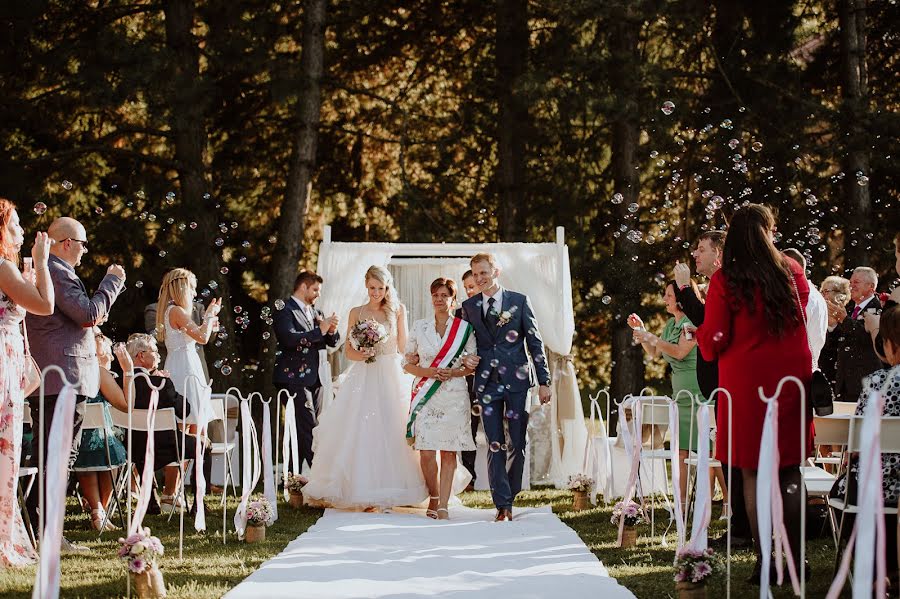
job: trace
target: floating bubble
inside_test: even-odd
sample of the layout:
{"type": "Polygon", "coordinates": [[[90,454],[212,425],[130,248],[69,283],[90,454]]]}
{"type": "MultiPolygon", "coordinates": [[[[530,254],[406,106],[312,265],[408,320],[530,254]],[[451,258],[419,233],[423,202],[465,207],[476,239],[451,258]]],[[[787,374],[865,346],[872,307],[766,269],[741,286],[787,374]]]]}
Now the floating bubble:
{"type": "Polygon", "coordinates": [[[246,249],[250,247],[251,246],[250,242],[245,240],[245,241],[242,242],[241,246],[246,249]]]}
{"type": "Polygon", "coordinates": [[[270,236],[269,235],[268,242],[273,245],[277,242],[277,237],[274,235],[270,236]]]}
{"type": "Polygon", "coordinates": [[[635,213],[638,211],[639,207],[637,203],[632,203],[628,205],[627,209],[629,213],[635,213]]]}
{"type": "Polygon", "coordinates": [[[505,374],[507,370],[506,366],[502,366],[502,365],[498,367],[498,373],[501,375],[505,374]]]}
{"type": "Polygon", "coordinates": [[[175,198],[175,193],[170,191],[166,194],[165,198],[166,204],[170,205],[174,204],[175,198]]]}
{"type": "Polygon", "coordinates": [[[666,116],[670,115],[674,112],[675,108],[675,104],[671,101],[666,100],[662,105],[660,109],[666,116]]]}
{"type": "Polygon", "coordinates": [[[270,337],[270,333],[267,331],[262,333],[262,339],[264,340],[268,340],[270,337]]]}
{"type": "Polygon", "coordinates": [[[189,227],[193,230],[197,228],[198,226],[199,225],[195,222],[191,222],[189,225],[189,227]]]}
{"type": "Polygon", "coordinates": [[[158,255],[162,258],[166,257],[167,253],[168,252],[164,250],[160,250],[158,255]]]}
{"type": "Polygon", "coordinates": [[[220,273],[224,275],[228,273],[229,271],[228,267],[226,266],[224,266],[220,268],[220,273]]]}
{"type": "Polygon", "coordinates": [[[490,404],[493,399],[491,395],[489,394],[484,394],[481,400],[483,404],[490,404]]]}
{"type": "Polygon", "coordinates": [[[46,212],[47,208],[46,204],[42,202],[36,202],[33,207],[33,211],[38,215],[42,215],[46,212]]]}
{"type": "Polygon", "coordinates": [[[614,193],[611,200],[613,204],[620,204],[624,201],[624,197],[623,194],[619,193],[614,193]]]}
{"type": "Polygon", "coordinates": [[[608,305],[611,303],[612,299],[609,295],[605,295],[601,298],[601,302],[606,305],[608,305]]]}
{"type": "Polygon", "coordinates": [[[224,244],[224,239],[220,238],[216,238],[214,242],[217,247],[222,247],[224,244]]]}
{"type": "Polygon", "coordinates": [[[212,280],[208,282],[208,287],[213,290],[217,289],[218,285],[217,281],[213,280],[212,280]]]}
{"type": "Polygon", "coordinates": [[[63,180],[61,184],[62,187],[67,191],[72,189],[73,187],[73,183],[68,180],[63,180]]]}
{"type": "Polygon", "coordinates": [[[490,416],[493,412],[493,408],[490,406],[485,406],[483,409],[483,415],[486,416],[490,416]]]}
{"type": "Polygon", "coordinates": [[[733,125],[731,119],[725,119],[721,122],[720,127],[721,127],[728,130],[732,129],[733,125]]]}
{"type": "Polygon", "coordinates": [[[489,450],[493,453],[498,453],[501,449],[501,445],[499,442],[495,441],[491,442],[489,446],[489,450]]]}
{"type": "Polygon", "coordinates": [[[860,186],[865,186],[869,183],[869,179],[866,175],[862,175],[857,177],[857,184],[860,186]]]}
{"type": "Polygon", "coordinates": [[[243,309],[240,305],[236,305],[233,309],[236,314],[240,314],[241,313],[243,309]]]}
{"type": "Polygon", "coordinates": [[[728,141],[728,147],[733,150],[737,148],[740,144],[740,141],[736,139],[733,138],[728,141]]]}
{"type": "Polygon", "coordinates": [[[495,358],[490,361],[490,365],[492,368],[496,368],[499,364],[499,360],[495,358]]]}
{"type": "Polygon", "coordinates": [[[143,287],[143,282],[139,280],[134,283],[135,287],[139,289],[143,287]]]}
{"type": "Polygon", "coordinates": [[[521,366],[517,368],[515,375],[520,380],[524,380],[528,379],[528,370],[527,366],[521,366]]]}
{"type": "Polygon", "coordinates": [[[483,410],[481,405],[477,404],[476,404],[472,406],[471,410],[472,416],[479,417],[482,415],[483,410]]]}
{"type": "Polygon", "coordinates": [[[481,393],[484,391],[485,387],[485,385],[479,385],[477,389],[477,392],[481,393]]]}
{"type": "Polygon", "coordinates": [[[724,336],[722,332],[720,331],[718,332],[716,332],[713,336],[714,341],[720,341],[723,337],[724,336]]]}
{"type": "Polygon", "coordinates": [[[221,373],[225,376],[229,376],[232,372],[232,368],[228,365],[224,365],[221,369],[221,373]]]}
{"type": "Polygon", "coordinates": [[[506,341],[510,343],[514,343],[518,340],[519,334],[518,332],[514,330],[509,330],[505,336],[506,341]]]}
{"type": "Polygon", "coordinates": [[[758,141],[756,141],[751,144],[751,149],[755,152],[759,153],[758,152],[762,151],[763,147],[762,143],[758,141]]]}
{"type": "Polygon", "coordinates": [[[95,213],[99,215],[103,213],[103,208],[98,206],[98,207],[95,208],[95,213]]]}
{"type": "Polygon", "coordinates": [[[204,193],[202,197],[203,197],[204,200],[208,200],[211,198],[211,194],[209,193],[204,193]]]}
{"type": "Polygon", "coordinates": [[[505,444],[501,444],[500,449],[503,451],[507,451],[508,449],[508,445],[504,443],[505,444]]]}

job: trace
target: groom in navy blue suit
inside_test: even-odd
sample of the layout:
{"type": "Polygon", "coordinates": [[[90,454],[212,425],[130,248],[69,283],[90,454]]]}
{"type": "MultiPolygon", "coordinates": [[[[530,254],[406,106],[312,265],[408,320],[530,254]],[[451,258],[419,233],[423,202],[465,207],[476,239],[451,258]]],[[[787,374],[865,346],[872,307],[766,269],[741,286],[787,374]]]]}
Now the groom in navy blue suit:
{"type": "Polygon", "coordinates": [[[274,313],[274,326],[279,352],[276,357],[273,381],[276,388],[285,389],[295,395],[295,421],[297,426],[300,463],[306,462],[311,465],[313,460],[312,433],[320,406],[319,391],[322,385],[319,379],[319,350],[336,346],[339,340],[338,319],[334,314],[327,318],[313,305],[319,296],[323,279],[316,273],[304,270],[300,272],[295,280],[294,292],[282,308],[274,313]]]}
{"type": "Polygon", "coordinates": [[[490,446],[488,457],[488,472],[493,502],[498,510],[496,521],[511,521],[513,502],[521,487],[525,458],[525,441],[528,418],[527,401],[529,389],[535,385],[535,375],[540,386],[539,395],[542,404],[551,401],[550,376],[537,323],[527,295],[501,288],[497,280],[500,272],[496,258],[489,254],[477,254],[470,261],[472,272],[482,292],[462,303],[462,317],[474,327],[478,356],[474,384],[477,398],[482,407],[482,421],[490,446]],[[504,420],[507,421],[511,446],[505,446],[504,420]],[[512,460],[507,471],[507,455],[512,460]],[[529,366],[529,356],[534,368],[529,366]]]}

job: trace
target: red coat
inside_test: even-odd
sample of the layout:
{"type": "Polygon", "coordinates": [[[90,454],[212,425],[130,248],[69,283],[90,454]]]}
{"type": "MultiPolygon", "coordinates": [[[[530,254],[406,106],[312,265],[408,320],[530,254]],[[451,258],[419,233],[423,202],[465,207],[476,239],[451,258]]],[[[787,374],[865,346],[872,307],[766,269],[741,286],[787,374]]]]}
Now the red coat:
{"type": "MultiPolygon", "coordinates": [[[[705,360],[719,360],[719,385],[731,392],[733,409],[732,426],[734,433],[731,464],[741,468],[757,469],[763,423],[767,405],[760,398],[758,389],[761,385],[767,397],[772,395],[782,377],[789,375],[796,376],[807,385],[811,379],[811,355],[804,325],[785,330],[780,338],[770,333],[760,294],[756,294],[753,313],[736,302],[727,288],[725,277],[721,270],[712,275],[708,289],[704,321],[697,331],[697,341],[705,360]]],[[[786,383],[779,398],[779,428],[778,445],[781,466],[801,464],[804,458],[800,446],[800,391],[794,383],[786,383]]],[[[728,403],[725,395],[718,395],[716,458],[728,462],[728,403]]],[[[809,292],[809,285],[798,263],[788,259],[805,310],[809,292]]],[[[806,421],[811,422],[811,414],[808,408],[806,421]]],[[[811,446],[812,438],[807,434],[807,445],[811,446]]]]}

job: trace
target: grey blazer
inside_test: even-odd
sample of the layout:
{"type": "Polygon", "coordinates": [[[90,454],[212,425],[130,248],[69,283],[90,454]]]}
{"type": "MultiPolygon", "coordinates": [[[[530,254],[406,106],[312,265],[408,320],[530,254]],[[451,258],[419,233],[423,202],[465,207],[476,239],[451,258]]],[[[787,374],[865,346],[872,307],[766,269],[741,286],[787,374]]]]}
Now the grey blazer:
{"type": "MultiPolygon", "coordinates": [[[[55,293],[55,308],[53,314],[48,316],[39,316],[28,314],[26,318],[31,352],[39,367],[43,369],[50,365],[59,365],[71,382],[79,382],[78,394],[91,398],[96,396],[99,391],[99,368],[94,337],[91,328],[106,315],[124,286],[124,280],[107,273],[93,297],[89,295],[86,288],[71,266],[56,256],[52,255],[48,259],[49,270],[55,293]]],[[[46,376],[45,395],[57,395],[62,388],[62,381],[57,374],[46,376]]]]}

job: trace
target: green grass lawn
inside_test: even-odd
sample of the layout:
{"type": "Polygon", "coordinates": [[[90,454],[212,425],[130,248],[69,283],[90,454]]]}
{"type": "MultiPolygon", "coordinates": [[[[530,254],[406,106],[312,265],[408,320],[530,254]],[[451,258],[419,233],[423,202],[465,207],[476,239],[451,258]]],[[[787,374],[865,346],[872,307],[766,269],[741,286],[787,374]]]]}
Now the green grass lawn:
{"type": "MultiPolygon", "coordinates": [[[[267,530],[267,541],[252,545],[238,542],[232,534],[223,546],[221,511],[207,510],[208,534],[195,534],[187,519],[183,561],[178,559],[178,517],[168,523],[165,516],[146,516],[145,523],[165,544],[166,552],[162,564],[169,596],[175,599],[210,599],[220,597],[315,522],[322,512],[311,508],[295,510],[285,503],[279,503],[279,521],[267,530]]],[[[618,581],[640,598],[675,597],[672,569],[674,533],[668,536],[669,547],[665,548],[645,536],[639,537],[637,548],[621,549],[615,546],[616,529],[609,521],[611,509],[600,507],[581,512],[570,512],[571,496],[567,491],[541,489],[522,493],[516,503],[523,506],[550,505],[563,522],[574,529],[618,581]]],[[[121,531],[106,533],[101,540],[89,528],[89,519],[70,498],[65,528],[67,538],[92,548],[91,554],[80,556],[63,556],[61,597],[87,597],[93,599],[124,596],[126,576],[124,566],[115,556],[121,531]]],[[[813,575],[808,587],[807,597],[824,597],[832,577],[833,546],[830,540],[824,539],[808,544],[813,575]]],[[[17,570],[0,570],[0,598],[18,598],[30,596],[36,567],[17,570]]],[[[758,588],[744,583],[753,566],[752,554],[746,552],[735,555],[732,568],[732,597],[758,595],[758,588]]],[[[488,508],[492,505],[487,491],[463,494],[462,500],[469,506],[488,508]]],[[[725,573],[715,576],[709,591],[709,598],[725,597],[725,573]]],[[[790,597],[789,586],[775,591],[775,597],[790,597]]],[[[229,502],[229,524],[238,501],[232,498],[229,502]]],[[[640,535],[649,535],[649,524],[639,527],[640,535]]],[[[723,529],[715,521],[713,536],[723,529]]],[[[214,501],[212,497],[206,504],[212,509],[214,501]]],[[[664,519],[665,511],[656,514],[664,519]]]]}

